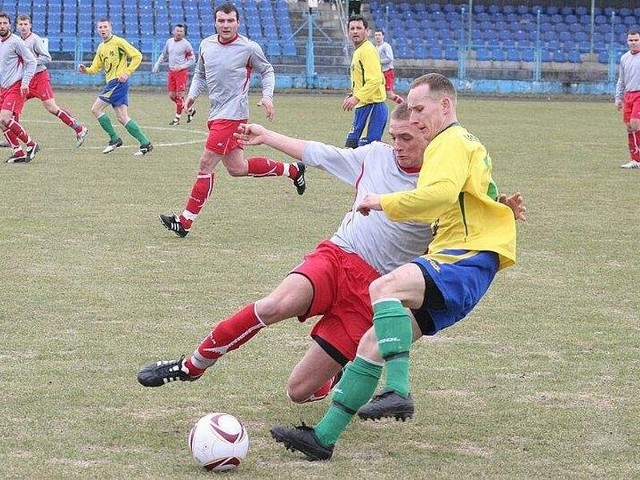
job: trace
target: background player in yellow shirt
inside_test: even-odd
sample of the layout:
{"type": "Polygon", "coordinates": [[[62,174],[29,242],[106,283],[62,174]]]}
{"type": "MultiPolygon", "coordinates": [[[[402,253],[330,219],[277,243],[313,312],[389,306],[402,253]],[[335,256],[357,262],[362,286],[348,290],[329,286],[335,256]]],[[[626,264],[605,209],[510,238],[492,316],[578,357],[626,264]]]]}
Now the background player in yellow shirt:
{"type": "Polygon", "coordinates": [[[349,18],[348,25],[349,36],[355,46],[355,50],[352,57],[350,74],[352,83],[352,92],[343,100],[343,110],[348,111],[355,109],[353,124],[346,141],[346,147],[353,148],[376,141],[380,141],[384,132],[388,116],[388,108],[385,102],[386,98],[385,81],[378,52],[372,42],[368,40],[369,32],[367,19],[359,15],[353,15],[349,18]],[[365,127],[367,127],[367,134],[362,137],[365,127]]]}
{"type": "Polygon", "coordinates": [[[97,25],[97,30],[103,41],[99,46],[92,62],[89,68],[83,64],[78,65],[78,72],[85,74],[96,74],[104,70],[107,83],[98,96],[91,109],[101,126],[110,137],[109,143],[102,152],[106,154],[123,145],[123,141],[114,130],[112,123],[105,110],[110,104],[113,108],[118,122],[122,124],[130,134],[140,142],[140,149],[133,155],[145,155],[153,149],[151,142],[137,123],[128,116],[128,104],[129,78],[139,66],[142,60],[142,53],[124,39],[113,35],[111,21],[107,18],[101,18],[97,25]]]}
{"type": "Polygon", "coordinates": [[[409,391],[409,353],[412,342],[424,335],[433,335],[465,317],[485,294],[499,269],[515,264],[516,231],[513,211],[496,201],[498,193],[491,176],[492,164],[485,147],[457,122],[455,87],[444,75],[430,73],[415,80],[411,85],[407,99],[411,122],[418,127],[428,142],[416,189],[380,195],[369,193],[356,209],[366,215],[372,210],[382,211],[391,221],[416,221],[433,224],[434,236],[426,254],[373,281],[369,290],[374,312],[373,327],[360,339],[356,358],[347,365],[341,380],[334,389],[331,406],[321,421],[312,428],[304,425],[294,428],[272,427],[271,434],[288,448],[302,452],[311,460],[326,460],[332,457],[334,445],[356,412],[363,419],[390,417],[403,420],[413,415],[414,407],[409,391]],[[385,366],[387,383],[381,393],[371,398],[385,366]]]}

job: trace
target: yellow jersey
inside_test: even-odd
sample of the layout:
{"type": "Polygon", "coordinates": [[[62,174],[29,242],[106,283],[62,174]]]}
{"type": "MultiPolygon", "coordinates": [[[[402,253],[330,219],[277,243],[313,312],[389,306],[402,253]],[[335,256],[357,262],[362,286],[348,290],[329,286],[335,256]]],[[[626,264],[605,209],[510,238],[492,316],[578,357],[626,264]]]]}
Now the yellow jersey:
{"type": "Polygon", "coordinates": [[[385,81],[381,66],[380,57],[376,48],[369,40],[364,40],[355,50],[352,57],[350,73],[352,84],[352,93],[359,101],[358,106],[382,102],[386,100],[385,81]]]}
{"type": "Polygon", "coordinates": [[[134,47],[127,41],[123,38],[112,35],[111,37],[100,44],[97,50],[91,65],[87,68],[86,72],[90,74],[97,74],[104,68],[106,83],[117,78],[124,73],[130,76],[140,65],[142,61],[142,53],[134,47]]]}
{"type": "Polygon", "coordinates": [[[516,230],[513,212],[508,206],[497,202],[498,190],[492,179],[492,162],[487,150],[478,139],[456,122],[435,137],[425,150],[423,163],[415,190],[385,194],[381,196],[381,204],[384,212],[392,221],[418,221],[424,223],[432,223],[435,236],[428,249],[429,254],[436,253],[449,249],[459,249],[477,251],[493,251],[499,255],[501,270],[516,263],[516,230]]]}

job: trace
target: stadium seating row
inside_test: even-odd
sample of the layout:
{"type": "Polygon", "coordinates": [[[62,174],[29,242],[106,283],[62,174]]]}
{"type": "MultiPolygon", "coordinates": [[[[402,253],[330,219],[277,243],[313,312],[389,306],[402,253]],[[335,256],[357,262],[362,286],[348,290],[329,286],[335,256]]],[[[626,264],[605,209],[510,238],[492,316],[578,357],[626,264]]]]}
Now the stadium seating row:
{"type": "MultiPolygon", "coordinates": [[[[108,17],[113,24],[114,32],[121,34],[145,54],[158,53],[171,33],[172,25],[183,22],[187,27],[187,35],[195,46],[201,38],[211,35],[214,31],[213,10],[222,0],[209,1],[187,0],[47,0],[20,0],[9,2],[0,2],[0,8],[9,12],[13,19],[21,12],[31,15],[34,31],[48,39],[50,52],[74,53],[79,46],[84,51],[94,51],[100,41],[95,32],[95,26],[99,18],[108,17]]],[[[245,0],[236,3],[241,15],[240,32],[261,44],[268,56],[296,56],[296,51],[287,3],[283,0],[245,0]]]]}
{"type": "Polygon", "coordinates": [[[608,64],[612,57],[617,58],[626,48],[626,33],[631,28],[638,28],[640,9],[619,8],[595,9],[594,23],[587,7],[577,7],[490,5],[474,4],[472,17],[469,19],[468,4],[405,2],[380,2],[372,0],[369,7],[376,27],[384,28],[387,34],[386,38],[393,47],[398,58],[436,58],[453,59],[461,45],[471,50],[476,57],[497,61],[507,58],[529,61],[533,51],[538,50],[541,61],[581,63],[585,53],[593,53],[599,62],[608,64]]]}
{"type": "MultiPolygon", "coordinates": [[[[369,5],[375,24],[384,26],[398,59],[436,59],[457,60],[461,44],[470,48],[476,60],[533,62],[534,52],[538,51],[541,61],[580,63],[585,53],[593,53],[602,64],[619,57],[624,48],[626,31],[636,24],[635,16],[640,16],[640,9],[612,8],[597,9],[593,28],[587,7],[523,6],[474,4],[471,23],[465,11],[466,4],[411,2],[382,2],[372,0],[369,5]]],[[[95,32],[95,24],[100,17],[110,17],[115,31],[122,34],[146,55],[159,53],[174,23],[187,24],[187,34],[195,45],[198,39],[213,33],[213,9],[224,1],[174,0],[16,0],[0,2],[0,7],[12,14],[27,13],[32,17],[34,31],[48,38],[51,53],[93,52],[100,41],[95,32]]],[[[287,0],[243,0],[235,2],[241,14],[240,32],[260,43],[268,56],[293,56],[297,55],[287,0]]]]}

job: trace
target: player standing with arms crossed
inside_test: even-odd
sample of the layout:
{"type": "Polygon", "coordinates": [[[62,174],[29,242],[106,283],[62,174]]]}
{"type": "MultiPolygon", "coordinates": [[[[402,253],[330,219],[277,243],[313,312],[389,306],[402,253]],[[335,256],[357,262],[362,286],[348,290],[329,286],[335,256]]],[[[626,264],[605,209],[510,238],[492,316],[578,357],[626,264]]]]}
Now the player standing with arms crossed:
{"type": "Polygon", "coordinates": [[[255,177],[286,176],[292,179],[298,193],[302,195],[306,187],[304,174],[305,168],[303,163],[287,164],[262,157],[244,159],[243,150],[233,135],[240,124],[246,123],[249,115],[248,98],[251,73],[256,70],[262,78],[262,97],[259,104],[265,108],[267,120],[272,120],[274,115],[273,97],[275,78],[273,67],[266,59],[260,45],[238,34],[239,20],[238,9],[232,4],[226,3],[215,8],[215,26],[217,33],[206,38],[201,42],[197,62],[185,107],[189,109],[200,94],[207,91],[210,101],[208,124],[209,133],[201,156],[197,177],[182,214],[160,214],[160,220],[163,225],[180,237],[185,237],[212,192],[215,178],[214,169],[221,161],[231,176],[250,176],[255,177]]]}
{"type": "MultiPolygon", "coordinates": [[[[169,66],[169,71],[167,75],[167,88],[171,101],[175,103],[176,113],[169,125],[179,125],[184,106],[184,96],[187,86],[189,72],[189,68],[195,63],[195,58],[193,49],[190,43],[185,37],[185,24],[176,24],[173,31],[173,37],[167,40],[163,49],[152,69],[152,73],[158,73],[160,66],[163,62],[168,62],[169,66]]],[[[190,123],[196,112],[193,107],[187,113],[187,123],[190,123]]]]}
{"type": "Polygon", "coordinates": [[[5,138],[13,150],[13,154],[7,159],[5,163],[24,163],[32,161],[39,149],[38,144],[33,140],[19,123],[17,119],[22,111],[29,89],[29,84],[35,73],[37,62],[35,57],[31,51],[17,35],[11,33],[11,22],[8,12],[0,11],[0,120],[5,138]],[[26,145],[26,151],[21,148],[20,141],[26,145]]]}
{"type": "Polygon", "coordinates": [[[88,133],[88,129],[77,121],[69,112],[59,107],[56,102],[47,66],[52,60],[51,56],[44,43],[43,39],[32,31],[32,25],[30,15],[22,14],[17,17],[17,27],[22,39],[35,56],[37,61],[36,72],[31,81],[29,87],[29,92],[27,96],[27,100],[34,98],[41,100],[43,107],[50,113],[60,119],[60,121],[75,131],[76,135],[76,147],[80,147],[83,143],[88,133]]]}

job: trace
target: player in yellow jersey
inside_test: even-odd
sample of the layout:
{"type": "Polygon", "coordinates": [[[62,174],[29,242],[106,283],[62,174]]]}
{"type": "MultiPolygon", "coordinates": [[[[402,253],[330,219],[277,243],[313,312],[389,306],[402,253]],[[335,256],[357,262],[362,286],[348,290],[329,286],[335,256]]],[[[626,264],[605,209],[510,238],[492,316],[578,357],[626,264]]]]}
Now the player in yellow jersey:
{"type": "Polygon", "coordinates": [[[368,39],[369,31],[367,20],[360,15],[352,15],[348,21],[348,31],[355,48],[352,58],[350,69],[350,75],[353,89],[343,102],[343,110],[348,111],[354,110],[354,118],[351,130],[347,136],[346,147],[353,148],[381,140],[388,117],[388,109],[386,102],[385,80],[382,71],[380,57],[376,48],[368,39]],[[366,126],[366,135],[362,136],[366,126]]]}
{"type": "Polygon", "coordinates": [[[133,137],[139,141],[141,147],[133,155],[145,155],[153,149],[152,144],[135,120],[130,118],[128,112],[128,106],[129,78],[139,66],[142,60],[142,53],[125,40],[112,34],[112,24],[108,18],[100,18],[97,24],[97,30],[102,39],[92,62],[89,68],[83,64],[78,65],[78,72],[85,74],[96,74],[104,70],[105,78],[107,83],[100,93],[92,106],[91,110],[101,126],[110,137],[109,143],[102,152],[106,155],[124,144],[114,129],[110,119],[105,111],[110,104],[113,108],[117,119],[133,137]]]}
{"type": "Polygon", "coordinates": [[[369,289],[374,312],[373,327],[361,338],[355,359],[347,365],[341,380],[334,389],[331,406],[321,421],[312,428],[304,425],[294,428],[272,427],[271,434],[288,448],[302,452],[311,460],[328,460],[338,439],[356,412],[363,420],[390,417],[404,420],[413,416],[414,406],[409,391],[409,353],[412,342],[424,335],[432,335],[464,318],[477,304],[488,289],[498,270],[513,265],[516,258],[516,233],[514,215],[510,208],[495,201],[498,193],[491,176],[492,164],[485,147],[457,121],[455,88],[448,78],[432,72],[415,80],[411,85],[407,99],[411,122],[418,127],[428,142],[416,189],[380,195],[369,193],[356,209],[366,216],[372,210],[382,211],[391,221],[417,221],[432,224],[435,234],[426,254],[373,281],[369,289]],[[372,397],[385,366],[386,383],[382,392],[372,397]]]}

